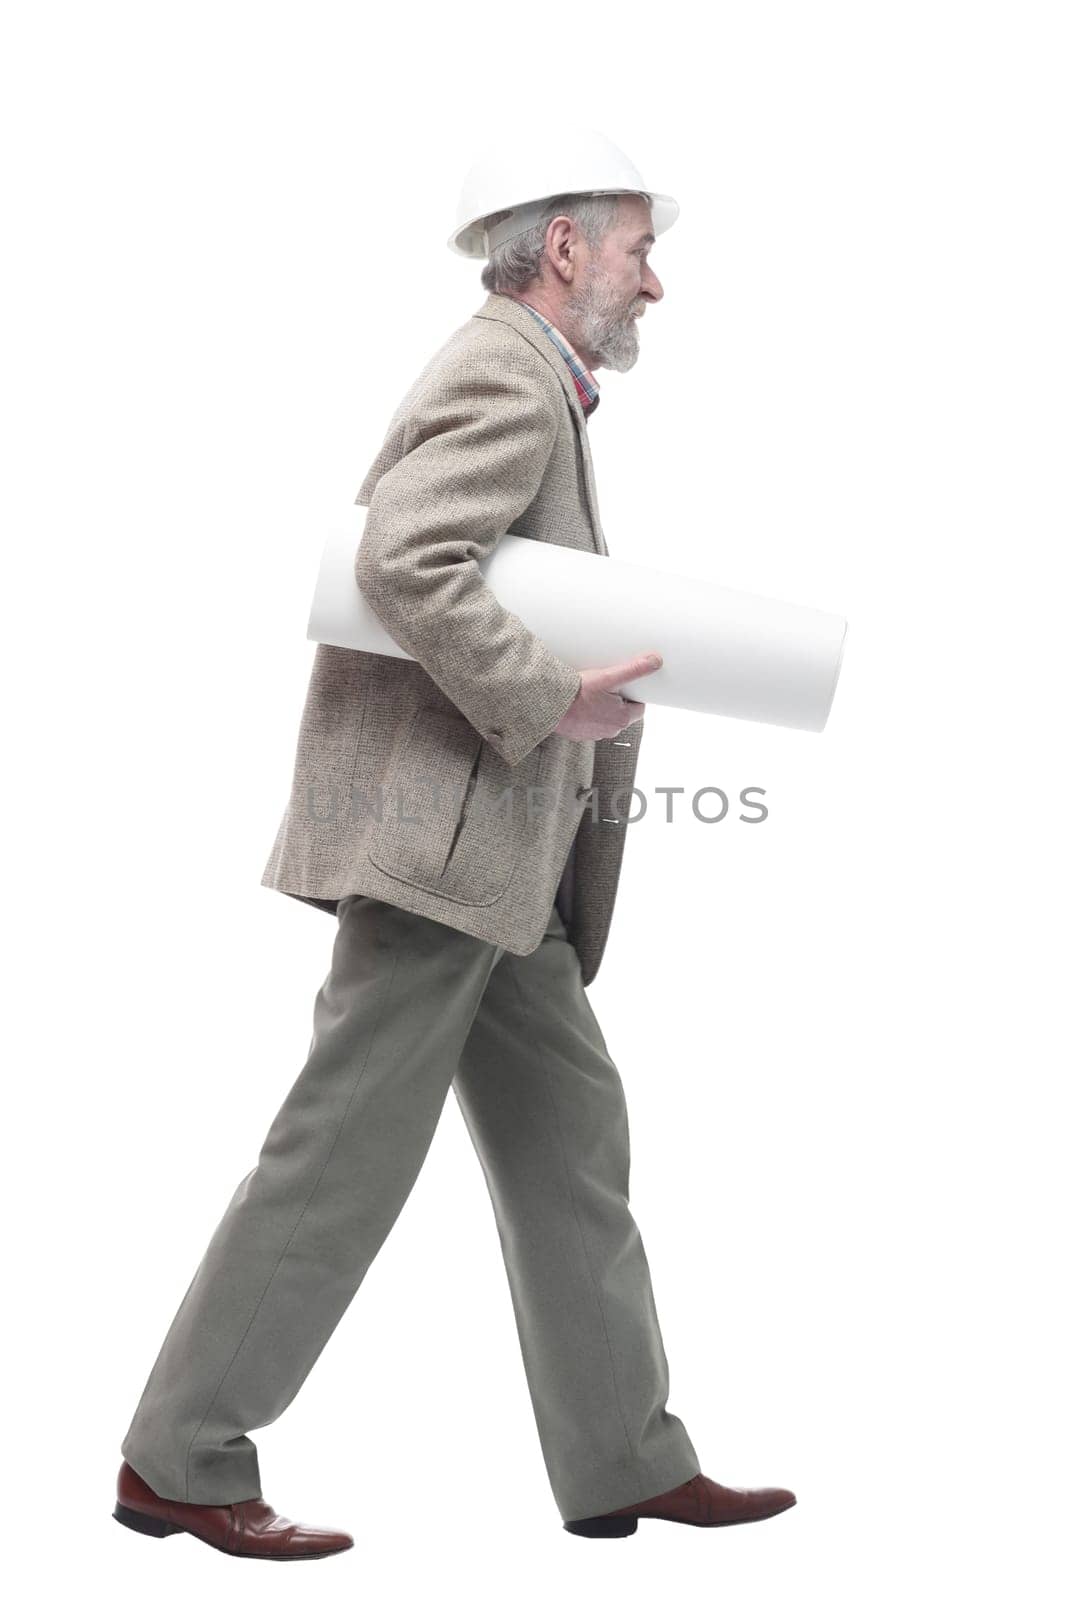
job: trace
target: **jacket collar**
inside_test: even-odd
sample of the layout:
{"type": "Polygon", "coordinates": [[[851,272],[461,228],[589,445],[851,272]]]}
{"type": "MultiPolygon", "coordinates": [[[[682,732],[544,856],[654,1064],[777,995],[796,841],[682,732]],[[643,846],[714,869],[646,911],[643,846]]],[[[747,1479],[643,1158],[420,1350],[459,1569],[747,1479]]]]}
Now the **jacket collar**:
{"type": "Polygon", "coordinates": [[[490,292],[475,316],[503,322],[512,328],[542,355],[556,374],[563,388],[579,436],[586,490],[598,553],[607,556],[608,550],[600,520],[584,409],[576,391],[573,375],[560,350],[525,307],[506,295],[490,292]]]}

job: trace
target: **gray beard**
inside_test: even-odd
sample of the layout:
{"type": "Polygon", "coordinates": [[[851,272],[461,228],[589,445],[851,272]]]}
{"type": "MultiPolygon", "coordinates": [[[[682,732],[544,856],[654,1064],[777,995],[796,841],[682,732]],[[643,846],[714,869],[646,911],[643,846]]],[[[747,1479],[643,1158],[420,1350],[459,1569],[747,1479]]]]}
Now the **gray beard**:
{"type": "Polygon", "coordinates": [[[561,329],[570,341],[584,350],[599,364],[611,370],[627,371],[636,363],[640,349],[636,321],[630,316],[637,302],[620,303],[613,292],[606,274],[590,263],[589,271],[582,287],[568,303],[561,315],[561,329]]]}

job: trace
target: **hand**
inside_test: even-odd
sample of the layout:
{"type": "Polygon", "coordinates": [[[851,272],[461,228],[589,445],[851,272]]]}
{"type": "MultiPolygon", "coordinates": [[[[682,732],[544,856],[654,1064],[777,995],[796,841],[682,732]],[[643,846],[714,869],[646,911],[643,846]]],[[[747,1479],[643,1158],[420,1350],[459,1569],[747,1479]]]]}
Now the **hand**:
{"type": "Polygon", "coordinates": [[[615,686],[659,669],[663,664],[662,658],[657,652],[646,652],[620,664],[601,668],[581,670],[581,689],[553,732],[576,741],[609,737],[617,734],[645,713],[645,703],[627,699],[615,691],[615,686]]]}

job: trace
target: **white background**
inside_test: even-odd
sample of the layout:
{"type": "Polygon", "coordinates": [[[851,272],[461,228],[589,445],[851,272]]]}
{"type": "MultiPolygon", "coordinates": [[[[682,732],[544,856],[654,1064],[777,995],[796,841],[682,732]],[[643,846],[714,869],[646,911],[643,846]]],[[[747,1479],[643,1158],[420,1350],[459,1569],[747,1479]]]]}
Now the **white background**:
{"type": "Polygon", "coordinates": [[[564,1535],[543,1469],[488,1194],[453,1099],[407,1207],[295,1404],[258,1441],[266,1497],[285,1514],[351,1529],[357,1546],[341,1559],[287,1570],[285,1586],[388,1597],[460,1582],[466,1595],[706,1592],[738,1599],[1060,1592],[1063,1494],[1061,798],[1065,316],[1062,11],[1053,5],[912,3],[385,7],[188,3],[24,6],[8,14],[3,43],[4,378],[8,898],[6,1511],[9,1552],[79,1589],[89,1572],[115,1596],[270,1588],[274,1566],[227,1561],[193,1540],[140,1540],[110,1519],[120,1443],[161,1339],[214,1226],[304,1059],[335,924],[258,884],[284,803],[311,655],[304,628],[325,522],[352,501],[396,403],[434,349],[483,302],[477,268],[445,250],[462,173],[486,136],[583,118],[615,140],[682,212],[651,253],[666,294],[640,326],[642,356],[629,374],[606,372],[590,434],[611,554],[845,614],[851,625],[835,710],[817,737],[649,707],[638,784],[767,788],[766,824],[634,823],[607,954],[589,995],[628,1090],[633,1156],[631,1199],[650,1259],[677,1412],[709,1476],[731,1485],[788,1484],[799,1504],[771,1522],[715,1531],[643,1522],[635,1539],[593,1543],[564,1535]]]}

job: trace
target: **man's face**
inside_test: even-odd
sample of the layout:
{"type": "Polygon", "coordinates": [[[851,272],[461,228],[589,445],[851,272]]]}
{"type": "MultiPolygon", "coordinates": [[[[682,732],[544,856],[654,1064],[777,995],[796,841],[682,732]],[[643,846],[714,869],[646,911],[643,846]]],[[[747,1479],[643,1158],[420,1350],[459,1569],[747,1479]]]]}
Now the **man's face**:
{"type": "Polygon", "coordinates": [[[639,196],[620,195],[617,225],[606,235],[598,255],[592,256],[582,243],[573,291],[567,302],[561,323],[562,332],[577,346],[581,346],[596,366],[627,372],[635,363],[639,353],[637,321],[648,303],[662,299],[662,285],[646,259],[654,241],[648,202],[639,196]]]}

